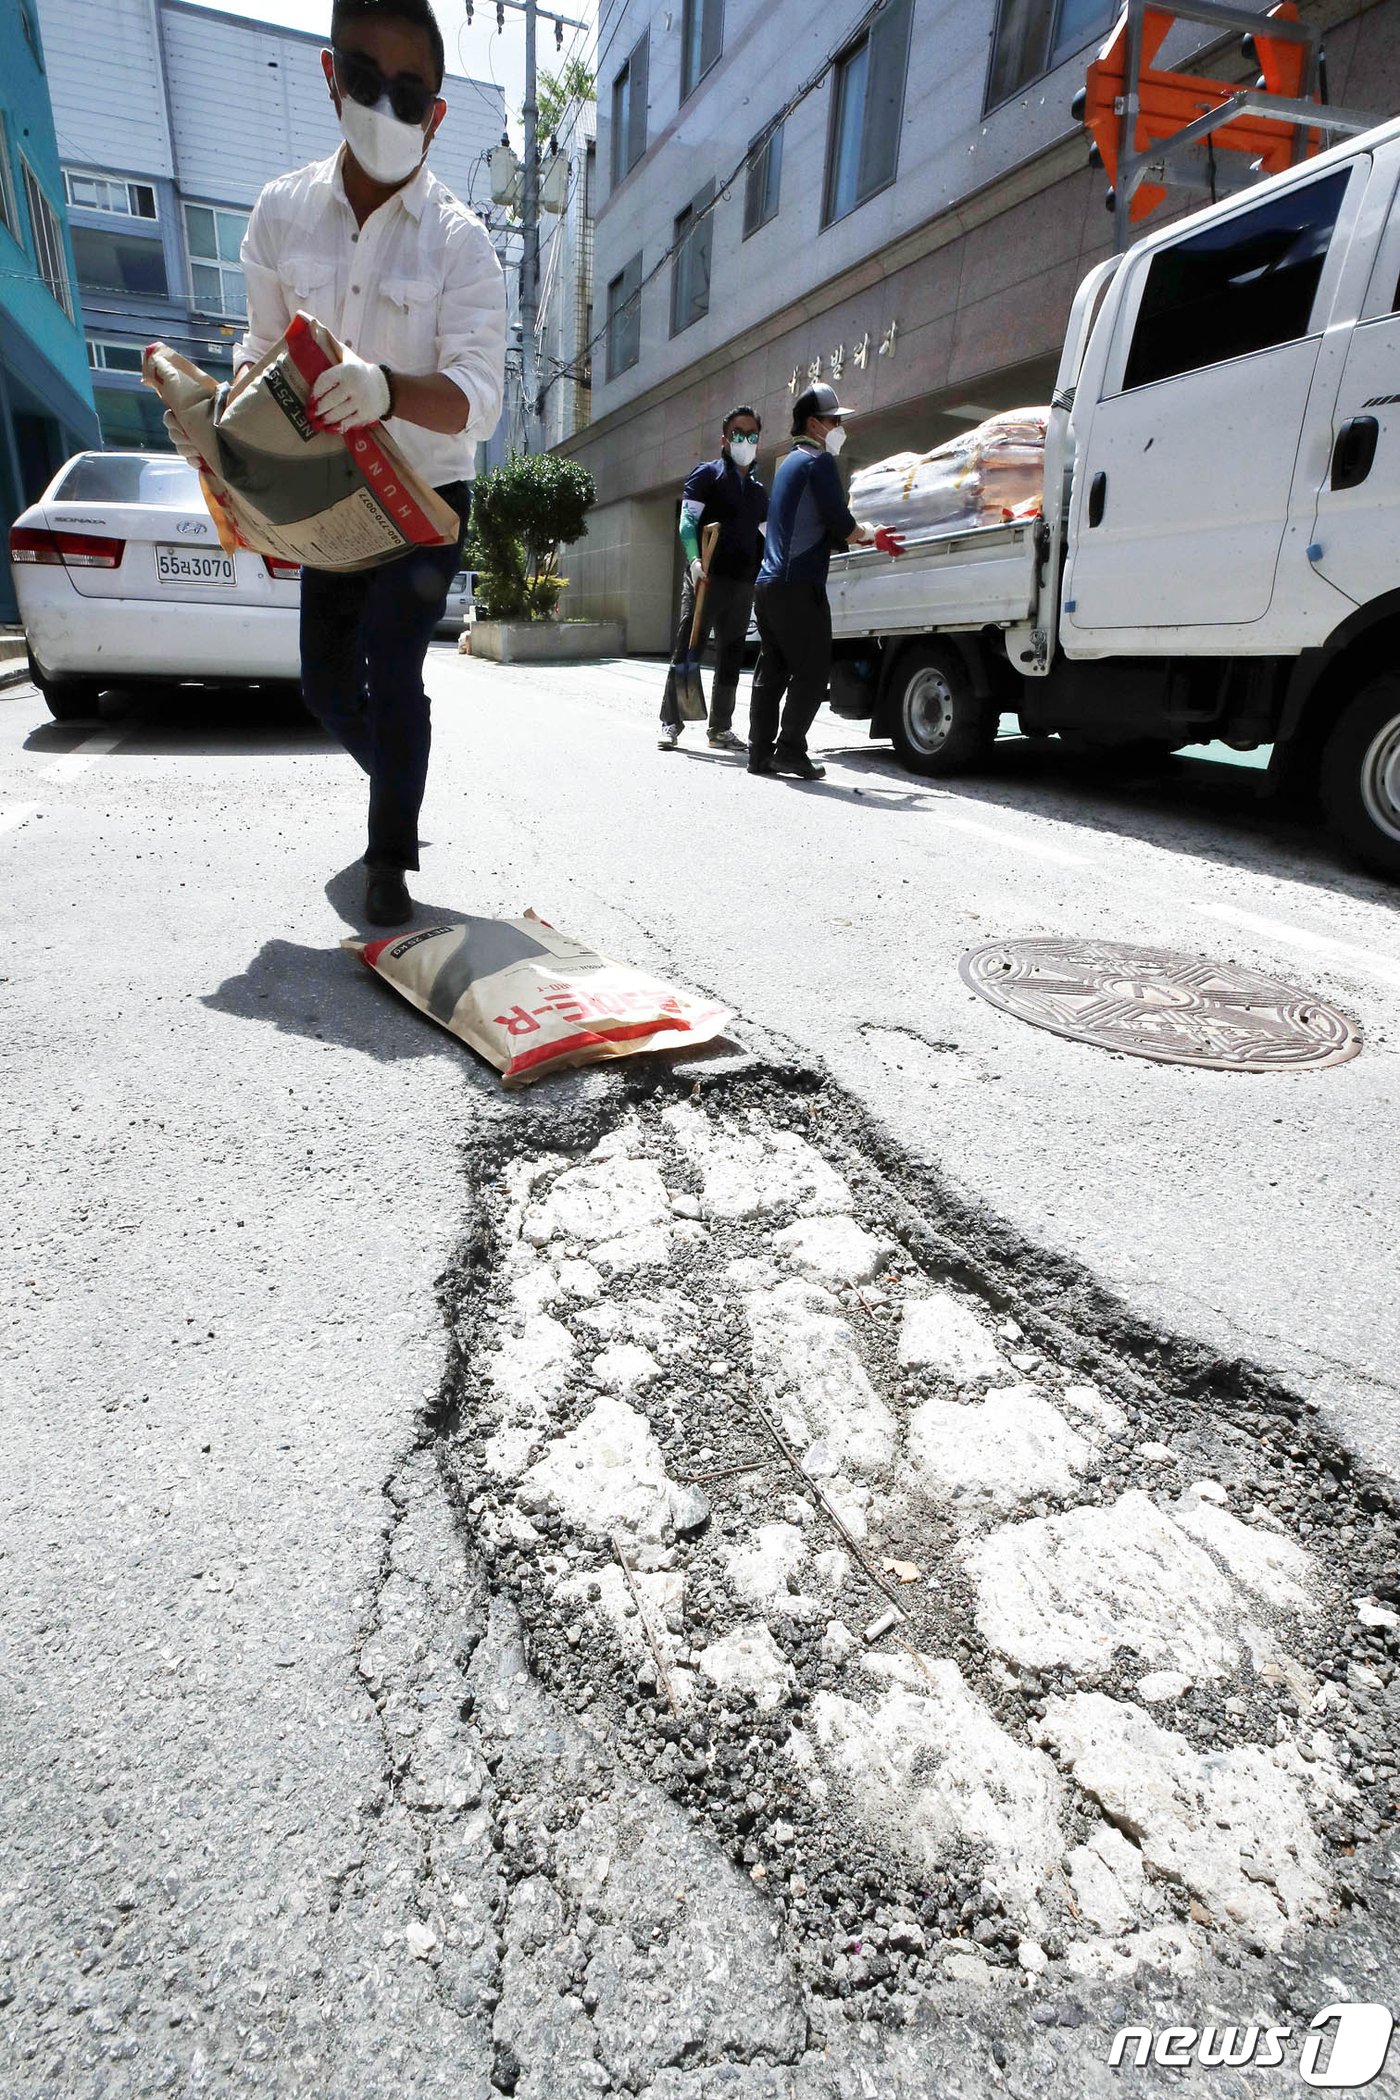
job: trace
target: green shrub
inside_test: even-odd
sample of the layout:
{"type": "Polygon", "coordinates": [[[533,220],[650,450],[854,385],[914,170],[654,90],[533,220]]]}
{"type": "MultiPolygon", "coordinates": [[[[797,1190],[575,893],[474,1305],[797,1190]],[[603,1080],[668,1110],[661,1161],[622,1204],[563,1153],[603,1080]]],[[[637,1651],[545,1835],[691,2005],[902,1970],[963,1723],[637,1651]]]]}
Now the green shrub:
{"type": "Polygon", "coordinates": [[[476,602],[479,616],[495,620],[554,619],[566,580],[557,573],[560,549],[583,536],[587,513],[597,499],[593,475],[575,462],[550,453],[514,455],[503,466],[479,477],[474,490],[466,559],[477,571],[476,602]]]}

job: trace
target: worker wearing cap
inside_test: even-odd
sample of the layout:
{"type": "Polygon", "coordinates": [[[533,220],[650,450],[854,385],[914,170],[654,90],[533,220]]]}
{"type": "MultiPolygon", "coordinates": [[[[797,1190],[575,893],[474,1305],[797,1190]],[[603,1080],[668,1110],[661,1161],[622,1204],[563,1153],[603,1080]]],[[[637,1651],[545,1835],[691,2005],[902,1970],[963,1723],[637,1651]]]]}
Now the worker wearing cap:
{"type": "Polygon", "coordinates": [[[831,549],[871,543],[893,557],[903,551],[903,541],[889,529],[857,524],[847,505],[835,461],[845,438],[844,420],[848,414],[829,384],[810,387],[795,403],[792,422],[793,450],[778,468],[771,492],[764,558],[755,586],[755,609],[761,646],[751,697],[748,771],[756,775],[789,774],[805,780],[820,780],[826,770],[808,757],[806,736],[828,690],[832,649],[832,628],[826,585],[831,549]]]}

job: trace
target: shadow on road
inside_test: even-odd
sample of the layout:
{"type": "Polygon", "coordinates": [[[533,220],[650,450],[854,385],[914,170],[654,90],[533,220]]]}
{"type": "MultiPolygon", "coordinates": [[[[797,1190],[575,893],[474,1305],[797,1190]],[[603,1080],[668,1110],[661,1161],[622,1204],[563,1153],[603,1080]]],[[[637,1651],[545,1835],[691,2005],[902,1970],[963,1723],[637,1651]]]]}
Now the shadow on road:
{"type": "MultiPolygon", "coordinates": [[[[904,813],[932,807],[937,797],[928,789],[909,780],[902,783],[897,772],[891,780],[879,776],[878,769],[870,768],[875,785],[863,788],[851,787],[830,778],[820,782],[805,782],[790,775],[763,778],[753,784],[767,793],[784,788],[801,790],[804,794],[843,801],[859,799],[868,807],[904,813]]],[[[671,755],[733,772],[749,784],[744,755],[682,745],[671,755]]],[[[846,764],[851,756],[844,751],[816,753],[819,762],[828,756],[837,756],[846,764]]]]}
{"type": "MultiPolygon", "coordinates": [[[[1350,863],[1324,830],[1321,819],[1274,795],[1265,770],[1179,754],[1145,766],[1107,765],[1068,754],[1053,740],[1007,737],[999,740],[982,771],[929,783],[928,805],[932,822],[939,804],[991,805],[1046,819],[1105,837],[1136,840],[1192,860],[1302,884],[1366,903],[1398,906],[1400,895],[1394,886],[1350,863]]],[[[898,762],[882,744],[828,747],[817,755],[883,783],[898,762]]]]}
{"type": "Polygon", "coordinates": [[[331,741],[306,712],[297,688],[285,685],[215,688],[192,686],[154,689],[114,686],[103,693],[97,713],[82,722],[40,721],[25,739],[25,750],[61,754],[72,750],[96,732],[117,732],[122,740],[112,759],[159,756],[259,758],[331,749],[331,741]]]}
{"type": "MultiPolygon", "coordinates": [[[[201,1002],[211,1009],[276,1027],[281,1032],[355,1049],[382,1063],[431,1056],[457,1058],[472,1077],[494,1081],[495,1075],[465,1045],[419,1013],[342,948],[314,948],[283,940],[266,942],[244,972],[227,980],[201,1002]]],[[[358,859],[332,877],[325,887],[326,898],[353,934],[366,938],[383,937],[386,930],[371,927],[363,916],[364,866],[358,859]]],[[[462,909],[423,903],[416,898],[412,923],[404,931],[463,918],[462,909]]]]}
{"type": "MultiPolygon", "coordinates": [[[[208,1009],[272,1026],[282,1033],[355,1050],[382,1064],[429,1057],[455,1060],[473,1091],[497,1101],[503,1097],[499,1074],[468,1045],[423,1015],[343,948],[317,949],[282,939],[265,942],[245,971],[228,979],[200,1002],[208,1009]]],[[[382,938],[387,930],[369,927],[363,916],[364,865],[357,859],[332,877],[324,889],[331,906],[357,935],[382,938]]],[[[733,1036],[697,1046],[685,1044],[635,1060],[640,1065],[680,1067],[699,1076],[709,1067],[725,1067],[739,1047],[733,1036]]],[[[415,897],[412,921],[402,933],[467,917],[462,908],[423,903],[415,897]]],[[[553,1075],[543,1085],[542,1103],[556,1102],[561,1088],[574,1092],[590,1083],[592,1067],[553,1075]]],[[[537,1096],[534,1088],[507,1098],[532,1104],[537,1096]]]]}

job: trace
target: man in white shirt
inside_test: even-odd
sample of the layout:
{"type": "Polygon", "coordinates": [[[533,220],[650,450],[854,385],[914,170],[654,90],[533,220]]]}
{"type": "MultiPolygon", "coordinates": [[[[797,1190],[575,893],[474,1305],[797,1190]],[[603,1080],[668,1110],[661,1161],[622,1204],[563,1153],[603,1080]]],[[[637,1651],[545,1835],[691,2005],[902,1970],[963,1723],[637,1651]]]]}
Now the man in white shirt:
{"type": "MultiPolygon", "coordinates": [[[[254,363],[275,345],[299,308],[324,323],[343,343],[346,357],[316,382],[311,406],[328,427],[344,432],[382,419],[410,465],[457,511],[466,530],[475,450],[496,428],[502,399],[506,314],[502,271],[483,225],[429,171],[425,156],[443,117],[444,47],[429,0],[333,0],[331,42],[321,61],[346,142],[330,159],[283,176],[263,188],[241,248],[250,320],[234,362],[254,363]]],[[[418,868],[418,823],[430,748],[430,711],[422,680],[423,661],[460,556],[460,541],[446,548],[414,551],[365,574],[303,570],[301,606],[302,685],[308,707],[366,771],[370,782],[365,915],[375,925],[403,925],[413,912],[403,873],[418,868]]]]}

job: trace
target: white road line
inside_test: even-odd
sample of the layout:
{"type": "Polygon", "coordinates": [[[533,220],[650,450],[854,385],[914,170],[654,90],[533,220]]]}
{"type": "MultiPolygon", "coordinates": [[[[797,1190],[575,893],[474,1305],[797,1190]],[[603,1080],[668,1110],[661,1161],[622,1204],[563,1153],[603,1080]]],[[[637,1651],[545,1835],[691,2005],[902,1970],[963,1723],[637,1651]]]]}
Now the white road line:
{"type": "Polygon", "coordinates": [[[39,807],[37,803],[0,806],[0,834],[17,829],[36,813],[39,807]]]}
{"type": "Polygon", "coordinates": [[[98,758],[110,754],[122,740],[119,734],[104,733],[91,736],[52,763],[40,769],[42,776],[49,779],[67,780],[81,773],[98,758]]]}
{"type": "Polygon", "coordinates": [[[1197,901],[1192,907],[1203,915],[1279,943],[1362,970],[1388,984],[1400,986],[1400,960],[1297,926],[1253,913],[1233,906],[1197,901]]]}
{"type": "Polygon", "coordinates": [[[938,821],[942,827],[989,839],[996,843],[1041,859],[1068,866],[1085,867],[1093,865],[1091,857],[1037,841],[1022,832],[941,813],[938,821]]]}
{"type": "MultiPolygon", "coordinates": [[[[1360,971],[1389,986],[1400,987],[1400,959],[1240,907],[1201,900],[1182,899],[1189,908],[1220,923],[1227,924],[1271,942],[1360,971]]],[[[1068,866],[1094,866],[1093,858],[1040,842],[1019,831],[943,812],[939,820],[944,827],[984,838],[1032,856],[1068,866]]],[[[1130,878],[1126,886],[1134,891],[1141,891],[1141,881],[1130,878]]]]}

